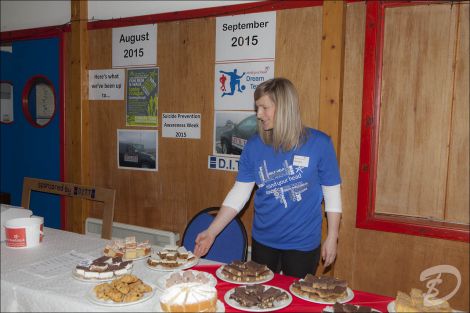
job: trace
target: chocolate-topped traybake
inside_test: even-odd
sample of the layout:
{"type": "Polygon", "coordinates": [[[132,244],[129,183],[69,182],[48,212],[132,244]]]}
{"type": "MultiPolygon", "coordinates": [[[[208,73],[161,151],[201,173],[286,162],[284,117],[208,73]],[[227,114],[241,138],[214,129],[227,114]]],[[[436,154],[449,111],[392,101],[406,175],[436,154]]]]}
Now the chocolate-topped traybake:
{"type": "Polygon", "coordinates": [[[287,293],[279,289],[267,286],[259,285],[252,285],[250,286],[246,286],[236,287],[234,291],[229,298],[235,300],[239,304],[244,307],[256,307],[264,309],[274,307],[276,301],[280,301],[287,300],[289,297],[287,293]]]}
{"type": "Polygon", "coordinates": [[[257,263],[253,261],[241,262],[243,261],[235,261],[231,263],[222,266],[221,274],[225,277],[229,279],[234,281],[245,282],[251,282],[258,281],[262,280],[266,278],[272,273],[266,265],[262,265],[257,263]]]}
{"type": "Polygon", "coordinates": [[[339,301],[347,297],[347,287],[348,285],[346,281],[334,277],[328,276],[314,276],[308,273],[305,278],[294,282],[291,287],[294,293],[301,296],[310,298],[310,299],[318,301],[331,302],[339,301]]]}
{"type": "Polygon", "coordinates": [[[348,303],[342,304],[337,302],[335,303],[334,303],[333,307],[327,307],[321,312],[326,313],[368,313],[373,312],[371,307],[359,305],[347,304],[348,303]]]}

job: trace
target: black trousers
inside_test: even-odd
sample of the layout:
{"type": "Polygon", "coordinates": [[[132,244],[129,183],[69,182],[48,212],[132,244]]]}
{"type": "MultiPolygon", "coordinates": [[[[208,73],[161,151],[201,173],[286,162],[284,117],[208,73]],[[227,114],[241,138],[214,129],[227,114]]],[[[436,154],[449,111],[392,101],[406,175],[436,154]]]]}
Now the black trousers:
{"type": "Polygon", "coordinates": [[[316,271],[320,259],[321,249],[321,245],[315,249],[310,251],[286,250],[275,249],[264,245],[258,242],[252,238],[252,254],[251,259],[258,263],[267,265],[273,272],[278,273],[282,270],[283,274],[299,278],[304,278],[309,273],[314,275],[316,271]]]}

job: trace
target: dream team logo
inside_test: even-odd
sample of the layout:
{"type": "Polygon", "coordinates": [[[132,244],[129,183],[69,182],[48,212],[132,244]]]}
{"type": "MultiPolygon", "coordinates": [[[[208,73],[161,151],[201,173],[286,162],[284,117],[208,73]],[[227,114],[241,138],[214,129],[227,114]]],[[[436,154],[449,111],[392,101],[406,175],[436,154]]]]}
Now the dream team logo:
{"type": "Polygon", "coordinates": [[[234,71],[226,71],[220,70],[221,75],[219,78],[220,85],[220,89],[222,92],[221,97],[223,97],[227,95],[229,96],[233,96],[236,92],[243,93],[243,92],[246,88],[246,86],[241,84],[240,80],[245,76],[246,72],[244,72],[240,75],[239,76],[238,71],[236,68],[232,70],[234,71]],[[227,80],[229,80],[228,85],[229,83],[229,89],[231,90],[227,91],[226,83],[227,85],[227,80]]]}

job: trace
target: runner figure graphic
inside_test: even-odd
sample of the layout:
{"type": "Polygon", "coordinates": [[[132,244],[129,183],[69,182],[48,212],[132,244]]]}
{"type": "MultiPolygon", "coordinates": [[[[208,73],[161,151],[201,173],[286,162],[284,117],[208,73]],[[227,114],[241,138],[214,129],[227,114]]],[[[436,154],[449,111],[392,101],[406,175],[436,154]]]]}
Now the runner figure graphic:
{"type": "Polygon", "coordinates": [[[245,89],[245,85],[241,86],[240,83],[240,79],[245,75],[245,71],[241,76],[237,74],[237,69],[234,69],[233,72],[220,71],[220,73],[227,74],[230,78],[230,92],[223,92],[222,97],[226,95],[232,95],[235,93],[236,89],[241,93],[245,89]]]}
{"type": "Polygon", "coordinates": [[[222,75],[219,79],[219,80],[221,84],[221,88],[220,86],[221,91],[225,91],[224,92],[226,91],[225,83],[227,79],[227,78],[223,73],[222,75]]]}

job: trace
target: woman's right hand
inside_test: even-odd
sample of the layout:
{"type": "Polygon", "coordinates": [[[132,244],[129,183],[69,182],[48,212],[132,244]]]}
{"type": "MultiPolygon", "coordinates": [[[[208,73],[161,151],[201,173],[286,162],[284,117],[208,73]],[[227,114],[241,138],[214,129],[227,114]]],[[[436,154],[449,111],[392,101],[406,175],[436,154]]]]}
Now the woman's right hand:
{"type": "Polygon", "coordinates": [[[195,246],[194,253],[197,257],[201,257],[207,254],[207,253],[211,247],[215,239],[214,235],[210,233],[208,229],[206,229],[206,230],[198,234],[198,235],[195,241],[195,246]]]}

